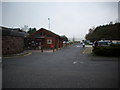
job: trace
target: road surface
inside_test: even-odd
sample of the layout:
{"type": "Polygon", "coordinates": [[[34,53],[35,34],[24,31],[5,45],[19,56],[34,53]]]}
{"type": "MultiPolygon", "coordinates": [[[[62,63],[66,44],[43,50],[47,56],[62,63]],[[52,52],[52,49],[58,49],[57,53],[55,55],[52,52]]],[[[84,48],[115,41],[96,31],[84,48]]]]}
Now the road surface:
{"type": "Polygon", "coordinates": [[[34,52],[30,55],[28,56],[24,56],[9,58],[4,58],[3,61],[2,69],[3,71],[3,88],[118,88],[118,60],[119,58],[106,57],[102,57],[94,56],[90,54],[83,53],[86,48],[83,48],[79,45],[73,45],[68,47],[52,53],[48,52],[41,53],[39,52],[34,52]]]}

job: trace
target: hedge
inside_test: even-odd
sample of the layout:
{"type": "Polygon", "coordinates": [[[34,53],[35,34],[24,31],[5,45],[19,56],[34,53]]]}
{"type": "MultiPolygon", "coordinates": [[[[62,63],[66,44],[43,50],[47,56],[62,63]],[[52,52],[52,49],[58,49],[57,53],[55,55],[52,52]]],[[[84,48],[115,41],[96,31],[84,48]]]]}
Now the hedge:
{"type": "Polygon", "coordinates": [[[109,46],[101,46],[93,47],[93,53],[96,55],[109,56],[120,56],[120,45],[113,45],[109,46]]]}

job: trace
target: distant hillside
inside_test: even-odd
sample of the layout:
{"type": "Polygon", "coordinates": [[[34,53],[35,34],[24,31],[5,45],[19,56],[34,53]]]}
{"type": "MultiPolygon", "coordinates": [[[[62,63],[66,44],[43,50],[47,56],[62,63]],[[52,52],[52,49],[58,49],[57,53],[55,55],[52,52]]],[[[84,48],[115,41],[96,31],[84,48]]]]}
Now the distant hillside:
{"type": "Polygon", "coordinates": [[[111,23],[106,25],[95,27],[97,28],[89,29],[89,33],[87,34],[86,34],[85,38],[88,40],[92,41],[104,39],[107,40],[120,40],[120,23],[111,24],[113,23],[111,22],[111,23]]]}

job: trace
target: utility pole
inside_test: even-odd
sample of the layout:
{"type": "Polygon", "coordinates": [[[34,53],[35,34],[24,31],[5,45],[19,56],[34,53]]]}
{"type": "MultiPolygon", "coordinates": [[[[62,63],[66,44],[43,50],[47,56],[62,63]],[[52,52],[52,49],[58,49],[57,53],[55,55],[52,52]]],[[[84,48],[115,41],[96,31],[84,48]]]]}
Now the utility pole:
{"type": "Polygon", "coordinates": [[[75,42],[75,38],[73,34],[73,40],[72,38],[73,44],[75,42]]]}
{"type": "Polygon", "coordinates": [[[48,24],[48,28],[50,31],[50,18],[48,18],[48,22],[49,20],[48,24]]]}

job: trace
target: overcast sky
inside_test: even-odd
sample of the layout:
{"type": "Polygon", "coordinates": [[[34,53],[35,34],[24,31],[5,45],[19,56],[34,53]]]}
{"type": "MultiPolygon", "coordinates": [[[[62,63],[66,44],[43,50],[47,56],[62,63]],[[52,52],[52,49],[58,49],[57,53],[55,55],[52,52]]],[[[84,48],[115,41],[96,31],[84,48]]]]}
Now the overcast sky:
{"type": "Polygon", "coordinates": [[[91,28],[91,27],[105,24],[109,23],[111,21],[115,22],[118,18],[118,2],[2,2],[2,24],[3,26],[12,27],[21,27],[25,25],[27,25],[30,27],[36,27],[37,29],[44,28],[48,29],[48,18],[50,18],[50,27],[51,31],[60,35],[65,35],[69,38],[72,38],[73,36],[77,39],[84,39],[84,37],[88,32],[89,28],[91,28]]]}

